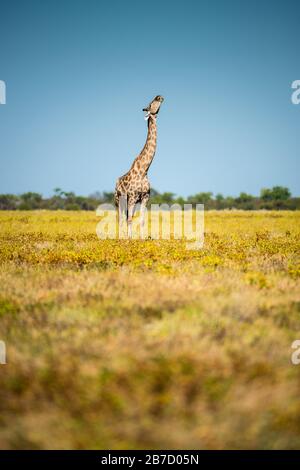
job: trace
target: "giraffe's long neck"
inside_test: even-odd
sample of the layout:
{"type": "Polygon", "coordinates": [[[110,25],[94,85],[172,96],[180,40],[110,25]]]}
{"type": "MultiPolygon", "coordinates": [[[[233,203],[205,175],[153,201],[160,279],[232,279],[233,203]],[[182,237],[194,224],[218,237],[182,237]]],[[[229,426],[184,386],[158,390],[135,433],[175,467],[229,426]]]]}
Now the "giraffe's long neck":
{"type": "Polygon", "coordinates": [[[146,142],[140,154],[134,161],[132,165],[131,169],[135,169],[139,171],[138,172],[146,175],[154,157],[156,149],[157,137],[157,132],[156,117],[150,116],[148,120],[148,130],[146,142]]]}

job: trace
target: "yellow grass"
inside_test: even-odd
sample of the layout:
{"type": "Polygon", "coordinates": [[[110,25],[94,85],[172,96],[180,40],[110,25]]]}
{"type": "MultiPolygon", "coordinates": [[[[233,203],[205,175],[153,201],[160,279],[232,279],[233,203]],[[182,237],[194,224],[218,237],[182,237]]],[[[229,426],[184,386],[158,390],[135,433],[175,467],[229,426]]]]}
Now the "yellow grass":
{"type": "Polygon", "coordinates": [[[98,240],[95,231],[98,220],[93,212],[0,212],[0,339],[5,341],[7,349],[7,364],[0,367],[0,448],[120,448],[200,448],[204,449],[253,448],[300,448],[300,367],[291,364],[291,343],[300,337],[300,249],[300,212],[210,212],[205,214],[205,247],[199,251],[186,250],[184,241],[98,240]]]}

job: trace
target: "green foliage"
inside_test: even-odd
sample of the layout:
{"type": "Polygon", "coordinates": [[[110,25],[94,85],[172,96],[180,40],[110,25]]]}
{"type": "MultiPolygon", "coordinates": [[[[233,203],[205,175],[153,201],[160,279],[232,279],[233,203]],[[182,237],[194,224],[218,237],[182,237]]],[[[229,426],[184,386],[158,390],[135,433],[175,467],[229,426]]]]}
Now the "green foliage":
{"type": "Polygon", "coordinates": [[[16,303],[9,300],[5,298],[0,297],[0,318],[1,318],[7,315],[14,315],[18,313],[19,309],[18,305],[16,303]]]}
{"type": "Polygon", "coordinates": [[[19,200],[17,196],[10,194],[3,194],[1,195],[0,196],[0,210],[13,210],[17,208],[18,202],[19,200]]]}
{"type": "MultiPolygon", "coordinates": [[[[225,196],[219,193],[214,197],[213,192],[200,192],[185,198],[172,192],[167,192],[161,193],[154,189],[151,189],[150,198],[150,204],[178,204],[182,206],[185,204],[195,204],[200,203],[204,204],[206,210],[219,210],[230,209],[253,210],[300,210],[300,197],[292,197],[289,188],[278,186],[271,188],[262,188],[259,198],[241,191],[239,197],[225,196]]],[[[101,192],[97,191],[89,196],[78,196],[73,191],[68,192],[64,191],[60,188],[55,188],[53,196],[49,198],[43,198],[41,194],[33,192],[28,192],[20,195],[6,194],[0,194],[0,210],[30,210],[34,209],[61,210],[95,210],[100,204],[107,203],[114,204],[114,192],[101,192]]]]}
{"type": "Polygon", "coordinates": [[[204,204],[209,203],[207,202],[211,201],[213,193],[211,192],[200,192],[187,198],[187,202],[193,204],[198,204],[196,203],[204,204]]]}
{"type": "Polygon", "coordinates": [[[272,201],[276,200],[277,201],[279,200],[284,201],[288,200],[291,196],[291,194],[288,188],[279,186],[274,186],[272,189],[264,188],[261,191],[261,198],[265,201],[272,201]]]}
{"type": "Polygon", "coordinates": [[[248,194],[244,192],[241,192],[239,197],[236,200],[242,203],[248,202],[252,201],[253,197],[253,196],[248,194]]]}

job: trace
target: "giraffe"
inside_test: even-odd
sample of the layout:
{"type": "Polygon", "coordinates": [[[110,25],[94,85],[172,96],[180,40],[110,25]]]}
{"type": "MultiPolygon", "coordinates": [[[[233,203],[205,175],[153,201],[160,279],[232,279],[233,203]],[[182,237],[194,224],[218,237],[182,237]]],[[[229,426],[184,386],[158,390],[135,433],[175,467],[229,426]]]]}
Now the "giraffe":
{"type": "Polygon", "coordinates": [[[155,155],[157,138],[157,128],[156,119],[161,105],[164,100],[163,96],[157,95],[147,107],[142,110],[146,112],[146,118],[148,121],[148,130],[146,142],[143,148],[139,154],[135,159],[129,171],[118,179],[116,183],[115,194],[115,204],[118,209],[119,223],[121,226],[123,218],[123,210],[121,198],[122,196],[127,203],[127,213],[126,211],[128,237],[132,238],[132,221],[135,205],[141,203],[140,216],[141,237],[144,238],[145,209],[150,196],[150,185],[147,174],[149,168],[155,155]]]}

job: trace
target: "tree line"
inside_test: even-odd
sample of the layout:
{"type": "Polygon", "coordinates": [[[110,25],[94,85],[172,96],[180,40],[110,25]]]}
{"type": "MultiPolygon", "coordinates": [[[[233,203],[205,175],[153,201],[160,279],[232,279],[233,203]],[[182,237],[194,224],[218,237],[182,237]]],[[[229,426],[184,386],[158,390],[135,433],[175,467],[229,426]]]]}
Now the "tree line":
{"type": "MultiPolygon", "coordinates": [[[[253,196],[242,191],[238,197],[224,196],[220,193],[215,195],[211,192],[200,192],[185,198],[177,195],[171,192],[160,193],[154,189],[151,190],[150,204],[178,204],[182,206],[189,203],[192,204],[203,203],[206,210],[242,209],[243,210],[300,210],[300,197],[292,197],[289,189],[281,186],[275,186],[274,188],[262,188],[259,196],[253,196]]],[[[52,197],[44,197],[40,194],[35,192],[27,192],[19,195],[9,194],[0,194],[0,210],[33,210],[37,209],[52,210],[95,210],[101,203],[109,203],[113,204],[114,196],[114,192],[96,192],[88,196],[81,196],[77,195],[73,192],[66,192],[59,188],[55,188],[52,197]]]]}

